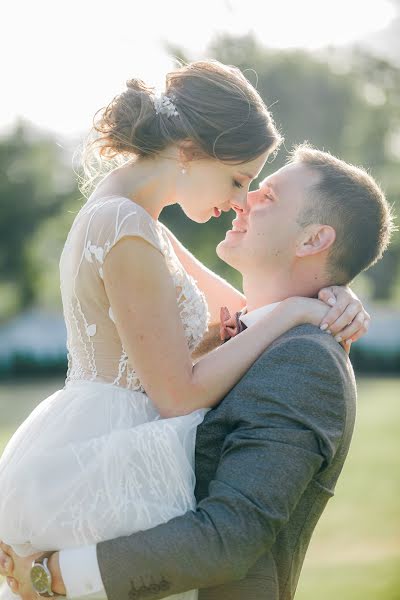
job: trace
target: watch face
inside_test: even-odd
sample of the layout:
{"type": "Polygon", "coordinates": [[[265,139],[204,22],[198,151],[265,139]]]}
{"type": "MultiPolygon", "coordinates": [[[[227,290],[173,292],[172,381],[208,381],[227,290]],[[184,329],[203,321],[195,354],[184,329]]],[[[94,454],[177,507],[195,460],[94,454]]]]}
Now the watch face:
{"type": "Polygon", "coordinates": [[[40,594],[48,591],[49,580],[48,575],[42,565],[37,564],[31,568],[31,578],[32,584],[35,590],[40,594]]]}

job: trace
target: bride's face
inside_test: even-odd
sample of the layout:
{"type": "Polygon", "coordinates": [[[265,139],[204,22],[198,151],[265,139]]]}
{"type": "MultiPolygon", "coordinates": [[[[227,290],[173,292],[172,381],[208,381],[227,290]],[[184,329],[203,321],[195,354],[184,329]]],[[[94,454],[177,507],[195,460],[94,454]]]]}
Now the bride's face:
{"type": "Polygon", "coordinates": [[[184,163],[185,173],[179,173],[177,189],[178,193],[178,202],[187,216],[192,220],[199,223],[207,222],[211,217],[219,217],[221,213],[233,209],[240,211],[246,209],[247,195],[251,181],[257,177],[265,163],[269,154],[266,153],[256,159],[240,165],[235,165],[223,163],[215,159],[202,158],[184,163]]]}

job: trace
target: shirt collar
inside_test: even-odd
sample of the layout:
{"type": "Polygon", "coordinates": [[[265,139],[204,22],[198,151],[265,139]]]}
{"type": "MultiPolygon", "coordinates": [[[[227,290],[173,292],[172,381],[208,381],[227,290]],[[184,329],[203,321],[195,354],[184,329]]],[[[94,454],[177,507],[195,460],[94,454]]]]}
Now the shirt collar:
{"type": "Polygon", "coordinates": [[[260,320],[263,316],[272,311],[281,303],[279,302],[274,303],[263,306],[248,313],[246,312],[240,316],[240,320],[248,327],[253,325],[260,320]]]}

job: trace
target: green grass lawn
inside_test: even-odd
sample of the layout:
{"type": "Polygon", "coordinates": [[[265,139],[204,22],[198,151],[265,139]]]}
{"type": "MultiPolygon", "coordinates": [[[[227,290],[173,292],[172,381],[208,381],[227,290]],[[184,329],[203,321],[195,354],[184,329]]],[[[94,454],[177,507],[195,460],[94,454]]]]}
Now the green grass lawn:
{"type": "Polygon", "coordinates": [[[336,489],[336,495],[329,503],[317,527],[308,552],[299,584],[296,600],[400,600],[400,383],[400,379],[358,379],[358,413],[355,431],[349,455],[336,489]]]}
{"type": "MultiPolygon", "coordinates": [[[[359,398],[357,423],[349,456],[338,484],[335,497],[330,501],[318,525],[310,546],[299,584],[296,600],[400,600],[400,379],[358,378],[359,398]]],[[[62,381],[55,381],[0,385],[0,448],[2,448],[18,424],[40,400],[62,386],[62,381]]]]}

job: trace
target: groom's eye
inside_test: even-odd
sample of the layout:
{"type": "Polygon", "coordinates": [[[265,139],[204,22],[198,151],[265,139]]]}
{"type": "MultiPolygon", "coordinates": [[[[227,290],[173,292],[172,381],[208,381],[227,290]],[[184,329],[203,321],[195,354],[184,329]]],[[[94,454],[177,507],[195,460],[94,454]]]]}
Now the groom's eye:
{"type": "Polygon", "coordinates": [[[269,193],[266,191],[262,191],[261,189],[263,199],[266,200],[273,202],[274,200],[273,196],[269,193]]]}
{"type": "Polygon", "coordinates": [[[243,189],[243,186],[239,181],[235,180],[233,180],[233,185],[236,187],[241,189],[242,187],[243,189]]]}

